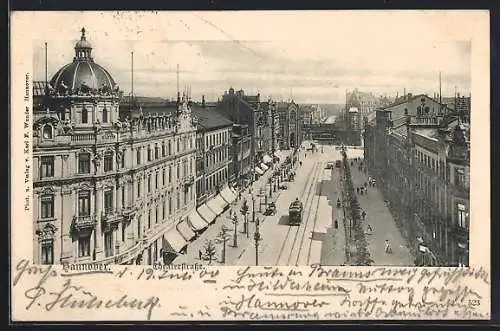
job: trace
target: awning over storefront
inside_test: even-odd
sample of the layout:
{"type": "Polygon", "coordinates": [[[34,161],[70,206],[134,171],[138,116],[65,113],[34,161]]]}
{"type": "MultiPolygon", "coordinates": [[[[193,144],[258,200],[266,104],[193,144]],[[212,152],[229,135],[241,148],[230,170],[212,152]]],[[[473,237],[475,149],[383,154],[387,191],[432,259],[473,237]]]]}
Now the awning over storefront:
{"type": "Polygon", "coordinates": [[[204,220],[210,224],[214,221],[217,215],[211,210],[210,210],[206,204],[202,204],[197,210],[199,214],[204,220]]]}
{"type": "Polygon", "coordinates": [[[199,214],[196,210],[194,210],[188,215],[187,220],[191,226],[195,231],[200,231],[204,229],[208,226],[208,224],[199,214]]]}
{"type": "Polygon", "coordinates": [[[269,169],[268,165],[267,167],[264,163],[261,163],[260,166],[261,169],[265,171],[267,171],[269,169]]]}
{"type": "Polygon", "coordinates": [[[220,215],[223,211],[226,206],[227,206],[227,202],[219,195],[218,195],[209,201],[207,203],[208,208],[212,210],[216,215],[220,215]]]}
{"type": "Polygon", "coordinates": [[[177,229],[184,238],[185,239],[188,241],[192,240],[196,235],[194,231],[191,228],[188,222],[187,223],[187,219],[186,219],[182,221],[177,225],[177,229]]]}
{"type": "Polygon", "coordinates": [[[263,175],[264,173],[259,167],[255,167],[255,172],[260,175],[263,175]]]}
{"type": "Polygon", "coordinates": [[[272,161],[272,158],[268,155],[267,154],[263,156],[263,162],[267,164],[268,163],[272,163],[273,159],[272,161]]]}
{"type": "Polygon", "coordinates": [[[226,187],[221,191],[221,195],[224,200],[229,204],[235,201],[236,200],[236,196],[232,190],[228,187],[226,187]]]}
{"type": "Polygon", "coordinates": [[[184,238],[177,230],[178,229],[173,229],[171,230],[165,234],[165,239],[163,242],[163,248],[165,252],[175,253],[179,253],[187,246],[187,242],[184,238]]]}

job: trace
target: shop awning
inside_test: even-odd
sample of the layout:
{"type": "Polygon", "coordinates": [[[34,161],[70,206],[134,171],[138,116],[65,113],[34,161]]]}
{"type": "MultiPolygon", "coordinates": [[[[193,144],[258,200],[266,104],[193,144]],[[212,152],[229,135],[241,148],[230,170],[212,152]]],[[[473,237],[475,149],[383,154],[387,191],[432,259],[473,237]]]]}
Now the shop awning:
{"type": "Polygon", "coordinates": [[[181,234],[174,228],[165,234],[165,240],[163,243],[163,247],[164,251],[172,253],[179,253],[187,246],[187,242],[181,234]]]}
{"type": "Polygon", "coordinates": [[[267,171],[269,169],[268,165],[267,167],[264,163],[261,163],[260,166],[261,169],[265,171],[267,171]]]}
{"type": "Polygon", "coordinates": [[[182,221],[177,225],[177,229],[180,233],[187,241],[191,241],[196,235],[194,231],[191,228],[188,222],[187,223],[187,219],[186,219],[182,221]]]}
{"type": "Polygon", "coordinates": [[[272,163],[273,160],[272,159],[269,155],[265,154],[263,157],[263,162],[266,163],[272,163]]]}
{"type": "Polygon", "coordinates": [[[208,226],[208,224],[199,214],[196,210],[194,210],[188,215],[187,220],[191,226],[195,231],[200,231],[204,229],[208,226]]]}
{"type": "Polygon", "coordinates": [[[263,175],[264,173],[259,167],[255,167],[255,172],[260,175],[263,175]]]}
{"type": "Polygon", "coordinates": [[[236,196],[232,190],[228,187],[226,187],[221,191],[221,195],[224,200],[229,204],[235,201],[236,200],[236,196]]]}
{"type": "Polygon", "coordinates": [[[210,224],[214,221],[217,215],[211,210],[210,210],[206,204],[202,204],[197,210],[199,214],[204,220],[210,224]]]}
{"type": "Polygon", "coordinates": [[[221,196],[219,195],[218,195],[209,201],[207,203],[208,208],[212,210],[216,215],[221,215],[224,209],[227,205],[227,202],[223,200],[221,196]]]}

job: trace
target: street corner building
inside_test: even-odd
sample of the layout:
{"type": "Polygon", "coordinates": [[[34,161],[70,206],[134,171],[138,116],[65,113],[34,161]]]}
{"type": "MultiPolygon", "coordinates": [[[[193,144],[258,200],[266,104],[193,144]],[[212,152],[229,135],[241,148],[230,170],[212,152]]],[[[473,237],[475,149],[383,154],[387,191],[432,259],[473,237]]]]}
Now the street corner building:
{"type": "Polygon", "coordinates": [[[418,266],[469,266],[469,233],[470,147],[470,106],[470,101],[457,97],[456,107],[450,107],[445,103],[425,95],[415,95],[407,94],[397,100],[391,105],[377,109],[375,118],[364,118],[364,155],[369,172],[375,177],[403,234],[411,245],[418,266]]]}
{"type": "MultiPolygon", "coordinates": [[[[33,257],[35,263],[48,264],[93,262],[115,264],[152,264],[162,258],[181,253],[200,228],[191,222],[188,215],[196,206],[196,142],[198,126],[189,96],[185,95],[167,105],[139,105],[132,96],[127,103],[123,103],[123,95],[109,71],[94,62],[92,45],[86,38],[86,32],[82,28],[81,37],[74,47],[75,56],[72,62],[63,66],[48,80],[34,83],[33,180],[33,257]]],[[[216,186],[228,176],[226,168],[221,167],[214,182],[209,176],[205,181],[216,186]]],[[[220,144],[229,139],[229,129],[214,133],[220,144]]],[[[228,151],[221,149],[217,155],[226,160],[228,151]]]]}

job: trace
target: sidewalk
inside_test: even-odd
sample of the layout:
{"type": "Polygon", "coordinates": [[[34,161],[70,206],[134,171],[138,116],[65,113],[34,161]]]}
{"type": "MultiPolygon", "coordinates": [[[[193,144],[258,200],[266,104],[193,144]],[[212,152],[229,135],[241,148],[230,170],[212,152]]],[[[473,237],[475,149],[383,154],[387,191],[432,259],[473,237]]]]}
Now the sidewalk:
{"type": "MultiPolygon", "coordinates": [[[[199,251],[204,252],[204,247],[208,240],[212,240],[216,248],[216,252],[215,260],[212,261],[212,265],[234,265],[236,260],[248,249],[254,249],[254,241],[255,223],[252,222],[252,198],[249,192],[250,186],[241,192],[241,198],[234,201],[225,212],[218,216],[213,224],[212,224],[197,238],[188,245],[186,253],[177,257],[172,263],[175,264],[191,264],[195,263],[208,265],[208,260],[199,260],[199,251]],[[226,243],[226,252],[225,263],[221,263],[222,251],[223,248],[222,243],[216,243],[215,240],[220,232],[224,224],[228,229],[228,234],[230,238],[226,243]],[[234,225],[230,216],[230,211],[236,212],[238,220],[237,229],[237,247],[233,247],[234,225]],[[247,217],[248,221],[248,234],[243,233],[244,225],[244,218],[240,211],[246,198],[248,209],[247,217]]],[[[268,195],[269,191],[268,182],[268,178],[272,175],[273,171],[271,168],[253,183],[254,195],[259,194],[260,188],[265,187],[264,191],[268,195]]],[[[255,195],[255,217],[262,219],[266,218],[259,211],[259,206],[260,198],[255,195]]],[[[281,192],[281,191],[272,192],[272,197],[269,201],[275,201],[281,192]]],[[[283,162],[286,156],[282,158],[280,157],[280,162],[276,166],[283,162]]],[[[262,213],[266,210],[262,205],[262,213]]],[[[263,204],[265,199],[262,199],[263,204]]]]}
{"type": "MultiPolygon", "coordinates": [[[[364,222],[365,232],[369,223],[373,229],[372,234],[366,234],[366,239],[368,244],[368,248],[375,265],[382,265],[387,266],[391,265],[410,266],[414,265],[414,260],[397,226],[393,217],[385,203],[383,196],[378,188],[368,187],[368,194],[357,195],[360,206],[366,213],[366,218],[364,222]],[[392,254],[385,254],[385,240],[389,240],[393,250],[392,254]]],[[[368,175],[358,170],[358,164],[354,163],[350,168],[355,192],[357,187],[363,186],[365,182],[368,182],[368,175]]]]}

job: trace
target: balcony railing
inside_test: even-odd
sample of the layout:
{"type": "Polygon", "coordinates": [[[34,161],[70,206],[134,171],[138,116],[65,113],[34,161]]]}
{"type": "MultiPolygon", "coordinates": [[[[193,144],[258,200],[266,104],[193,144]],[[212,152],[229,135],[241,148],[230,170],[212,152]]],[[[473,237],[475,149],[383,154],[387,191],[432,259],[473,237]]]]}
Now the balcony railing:
{"type": "Polygon", "coordinates": [[[95,214],[91,214],[87,215],[75,215],[73,218],[72,224],[72,228],[76,231],[84,231],[93,230],[95,227],[97,223],[97,219],[95,214]]]}
{"type": "Polygon", "coordinates": [[[114,227],[122,220],[122,214],[117,212],[113,209],[106,209],[104,213],[101,216],[101,220],[103,228],[107,228],[114,227]]]}
{"type": "Polygon", "coordinates": [[[183,178],[183,184],[187,186],[189,186],[193,184],[194,184],[194,176],[190,175],[191,176],[187,176],[183,178]]]}
{"type": "Polygon", "coordinates": [[[136,211],[136,208],[132,206],[124,206],[121,211],[121,213],[124,218],[124,219],[129,220],[132,218],[136,211]]]}
{"type": "Polygon", "coordinates": [[[125,251],[117,254],[113,256],[107,257],[99,262],[103,264],[120,264],[128,262],[137,257],[137,256],[143,249],[143,243],[144,242],[140,241],[139,242],[125,251]]]}

